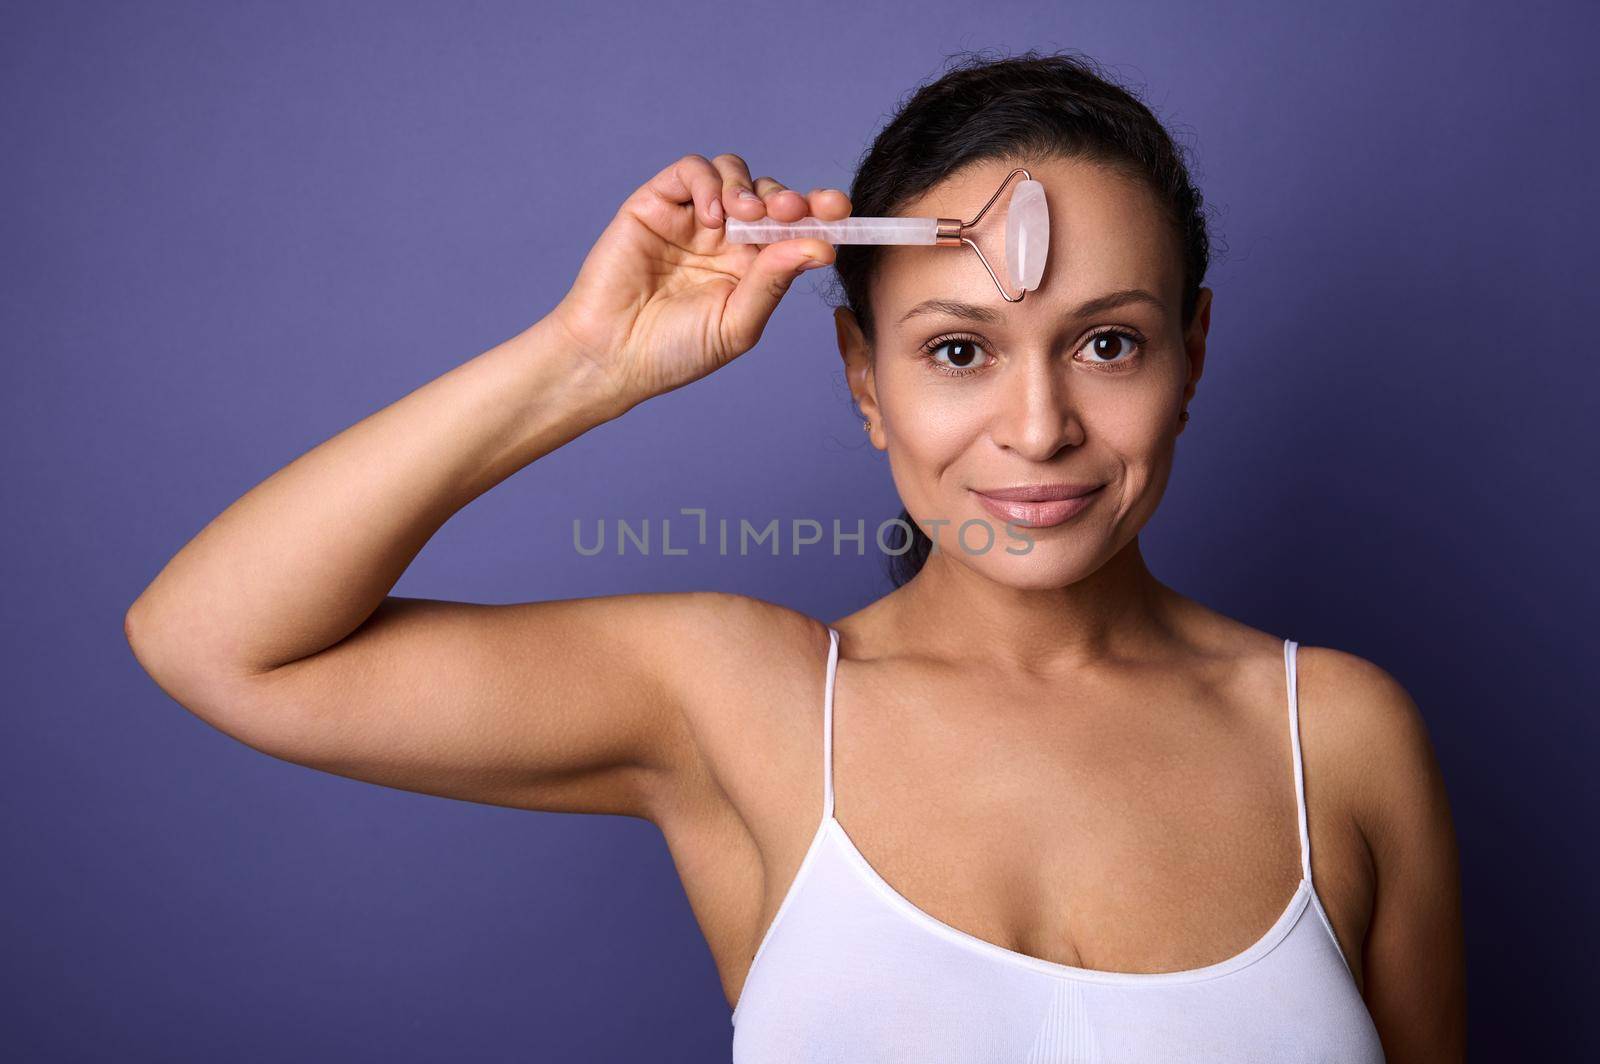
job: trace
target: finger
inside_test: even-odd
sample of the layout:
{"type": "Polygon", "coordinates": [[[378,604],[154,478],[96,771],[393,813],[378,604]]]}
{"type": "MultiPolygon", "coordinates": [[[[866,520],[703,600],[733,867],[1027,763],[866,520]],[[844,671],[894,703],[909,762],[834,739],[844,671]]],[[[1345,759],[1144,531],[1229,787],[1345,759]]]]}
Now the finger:
{"type": "Polygon", "coordinates": [[[763,176],[755,181],[755,191],[765,203],[767,215],[778,221],[795,221],[807,216],[809,205],[804,195],[768,176],[763,176]]]}
{"type": "Polygon", "coordinates": [[[765,197],[769,214],[779,220],[790,221],[809,216],[825,220],[838,220],[848,216],[852,207],[849,197],[841,190],[832,188],[813,188],[807,195],[791,189],[772,178],[762,178],[757,183],[757,188],[765,197]]]}
{"type": "Polygon", "coordinates": [[[808,262],[831,266],[836,256],[834,246],[814,238],[798,238],[764,246],[728,297],[722,318],[725,343],[732,352],[744,352],[755,345],[777,305],[808,262]]]}
{"type": "Polygon", "coordinates": [[[721,197],[721,175],[709,160],[697,153],[690,153],[668,165],[647,183],[645,188],[670,203],[677,205],[693,205],[693,212],[702,225],[713,228],[720,228],[724,219],[721,197]]]}
{"type": "Polygon", "coordinates": [[[823,220],[839,220],[849,216],[853,206],[847,194],[842,190],[835,188],[811,189],[807,197],[810,215],[823,220]]]}
{"type": "MultiPolygon", "coordinates": [[[[730,216],[752,221],[757,220],[768,213],[768,205],[763,196],[783,192],[798,193],[772,178],[763,178],[759,191],[751,177],[746,161],[736,153],[726,152],[715,156],[711,161],[723,178],[723,203],[730,216]]],[[[794,220],[800,217],[812,216],[826,220],[838,220],[848,216],[852,208],[848,195],[838,188],[820,188],[803,197],[801,213],[792,217],[793,196],[781,196],[780,201],[790,204],[791,211],[780,210],[774,217],[780,220],[794,220]]]]}
{"type": "Polygon", "coordinates": [[[754,190],[754,184],[746,162],[740,155],[730,152],[717,155],[712,161],[722,177],[723,188],[722,201],[729,215],[747,221],[760,220],[766,213],[766,204],[754,190]]]}

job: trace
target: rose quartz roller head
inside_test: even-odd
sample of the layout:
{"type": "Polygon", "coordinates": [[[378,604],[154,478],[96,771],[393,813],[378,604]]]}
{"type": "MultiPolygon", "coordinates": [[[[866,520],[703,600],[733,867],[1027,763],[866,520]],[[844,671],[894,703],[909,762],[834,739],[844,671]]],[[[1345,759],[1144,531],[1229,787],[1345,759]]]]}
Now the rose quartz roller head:
{"type": "Polygon", "coordinates": [[[793,238],[818,238],[833,244],[868,244],[968,246],[976,253],[1005,300],[1019,303],[1027,291],[1037,289],[1044,270],[1049,244],[1049,219],[1044,187],[1022,167],[1010,172],[985,206],[969,223],[953,218],[920,217],[850,217],[832,222],[810,217],[789,223],[765,219],[749,222],[729,217],[724,223],[725,237],[731,243],[769,244],[793,238]],[[1005,226],[1005,253],[1008,278],[1020,294],[1011,297],[975,243],[963,233],[977,224],[1013,178],[1022,175],[1010,197],[1005,226]]]}

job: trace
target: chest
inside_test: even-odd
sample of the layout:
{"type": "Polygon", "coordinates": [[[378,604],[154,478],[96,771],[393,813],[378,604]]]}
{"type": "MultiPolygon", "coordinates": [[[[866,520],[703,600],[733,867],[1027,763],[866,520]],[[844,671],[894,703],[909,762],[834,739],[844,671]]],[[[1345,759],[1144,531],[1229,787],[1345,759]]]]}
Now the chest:
{"type": "MultiPolygon", "coordinates": [[[[1283,914],[1301,879],[1298,808],[1283,690],[1167,681],[1140,689],[1058,691],[1047,701],[1017,691],[998,698],[991,687],[890,683],[840,672],[831,735],[832,819],[877,889],[927,917],[931,926],[1046,964],[1122,973],[1161,973],[1203,968],[1247,950],[1283,914]]],[[[678,865],[732,1001],[739,999],[756,950],[790,896],[819,825],[822,758],[821,722],[814,713],[800,734],[776,734],[756,740],[783,753],[779,763],[743,782],[731,765],[732,802],[743,806],[678,865]]],[[[1361,942],[1371,892],[1358,873],[1360,842],[1335,810],[1323,808],[1307,817],[1331,918],[1343,942],[1361,942]]]]}
{"type": "Polygon", "coordinates": [[[1257,939],[1281,912],[1300,880],[1297,804],[1288,746],[1236,723],[1093,717],[964,732],[960,721],[856,720],[849,739],[842,715],[834,739],[835,817],[857,851],[883,881],[940,922],[1013,951],[1065,965],[1143,973],[1194,968],[1234,954],[1257,939]]]}
{"type": "Polygon", "coordinates": [[[1145,974],[1075,967],[1016,952],[950,927],[909,901],[880,878],[836,820],[824,820],[757,952],[733,1012],[735,1064],[782,1060],[913,1059],[931,1064],[984,1061],[1230,1061],[1382,1061],[1382,1050],[1371,1018],[1327,930],[1309,883],[1303,881],[1274,920],[1245,948],[1204,966],[1145,974]]]}

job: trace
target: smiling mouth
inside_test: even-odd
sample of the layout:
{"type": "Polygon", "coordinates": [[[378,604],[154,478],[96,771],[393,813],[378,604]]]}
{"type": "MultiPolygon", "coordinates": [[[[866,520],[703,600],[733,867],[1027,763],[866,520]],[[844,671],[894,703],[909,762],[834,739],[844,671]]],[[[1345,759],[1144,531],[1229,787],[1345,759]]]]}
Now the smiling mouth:
{"type": "Polygon", "coordinates": [[[1096,490],[1103,485],[1098,484],[1058,482],[1055,483],[986,489],[971,489],[978,493],[997,500],[1037,502],[1062,500],[1080,497],[1096,490]]]}
{"type": "Polygon", "coordinates": [[[1049,527],[1061,524],[1089,508],[1099,496],[1104,484],[1095,486],[1073,485],[1048,485],[979,491],[972,488],[974,496],[985,510],[1007,522],[1028,527],[1049,527]]]}

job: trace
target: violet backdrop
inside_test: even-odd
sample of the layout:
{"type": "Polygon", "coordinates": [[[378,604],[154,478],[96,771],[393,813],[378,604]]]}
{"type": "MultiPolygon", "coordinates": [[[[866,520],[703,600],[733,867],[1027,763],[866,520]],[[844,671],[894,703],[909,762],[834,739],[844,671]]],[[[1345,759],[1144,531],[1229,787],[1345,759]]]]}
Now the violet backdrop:
{"type": "MultiPolygon", "coordinates": [[[[1395,674],[1421,705],[1445,772],[1462,845],[1474,1059],[1552,1059],[1575,1043],[1579,990],[1592,968],[1595,718],[1596,474],[1594,5],[1036,3],[843,4],[800,5],[443,3],[8,4],[0,44],[5,410],[3,854],[0,858],[0,1043],[16,1061],[726,1060],[732,1028],[714,969],[657,830],[623,818],[522,813],[366,785],[272,759],[212,729],[167,698],[136,665],[120,629],[124,610],[172,553],[229,503],[292,458],[548,312],[624,196],[678,155],[733,151],[790,185],[848,187],[854,162],[899,100],[961,50],[1081,49],[1133,85],[1191,149],[1217,237],[1209,360],[1164,503],[1141,539],[1155,573],[1180,590],[1267,631],[1364,655],[1395,674]]],[[[755,594],[832,621],[887,590],[878,554],[577,556],[571,519],[662,518],[701,505],[712,515],[880,521],[899,511],[884,459],[864,445],[841,375],[821,272],[800,279],[755,349],[707,380],[647,402],[498,486],[447,523],[397,585],[398,594],[495,602],[701,587],[755,594]]]]}

